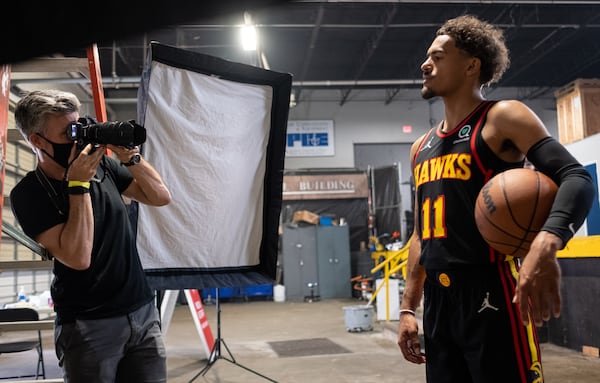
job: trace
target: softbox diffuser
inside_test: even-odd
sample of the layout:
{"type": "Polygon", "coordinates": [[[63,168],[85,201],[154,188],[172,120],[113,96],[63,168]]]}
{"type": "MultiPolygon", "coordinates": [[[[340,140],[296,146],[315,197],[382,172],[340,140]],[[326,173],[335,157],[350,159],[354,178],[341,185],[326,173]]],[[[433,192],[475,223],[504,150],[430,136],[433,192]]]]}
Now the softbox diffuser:
{"type": "Polygon", "coordinates": [[[276,72],[152,42],[138,95],[138,119],[147,129],[147,140],[142,147],[142,154],[158,171],[171,192],[173,202],[163,207],[152,207],[141,204],[132,204],[132,215],[137,231],[137,244],[143,266],[153,288],[157,290],[195,288],[236,287],[273,283],[276,269],[279,215],[281,208],[285,139],[292,79],[290,74],[276,72]]]}

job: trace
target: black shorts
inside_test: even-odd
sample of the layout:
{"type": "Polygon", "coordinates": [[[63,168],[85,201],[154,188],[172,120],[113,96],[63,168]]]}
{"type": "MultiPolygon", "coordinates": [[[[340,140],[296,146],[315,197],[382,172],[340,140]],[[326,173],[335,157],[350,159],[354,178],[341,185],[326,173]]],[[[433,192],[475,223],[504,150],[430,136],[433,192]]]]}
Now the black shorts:
{"type": "Polygon", "coordinates": [[[516,261],[510,260],[487,266],[470,267],[457,270],[428,270],[424,291],[424,313],[423,324],[425,336],[426,369],[427,383],[543,383],[540,351],[534,324],[526,326],[522,324],[518,307],[512,303],[518,271],[516,261]]]}

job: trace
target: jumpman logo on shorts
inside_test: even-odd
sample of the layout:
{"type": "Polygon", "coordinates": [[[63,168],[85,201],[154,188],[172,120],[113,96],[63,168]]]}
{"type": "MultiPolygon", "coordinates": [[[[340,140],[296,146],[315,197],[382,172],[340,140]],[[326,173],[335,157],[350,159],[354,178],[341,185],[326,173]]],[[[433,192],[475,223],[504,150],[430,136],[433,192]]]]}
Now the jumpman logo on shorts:
{"type": "Polygon", "coordinates": [[[483,301],[481,307],[478,311],[478,313],[480,313],[484,310],[488,308],[494,310],[494,311],[498,311],[498,308],[490,304],[489,299],[489,292],[486,292],[486,296],[483,301]]]}

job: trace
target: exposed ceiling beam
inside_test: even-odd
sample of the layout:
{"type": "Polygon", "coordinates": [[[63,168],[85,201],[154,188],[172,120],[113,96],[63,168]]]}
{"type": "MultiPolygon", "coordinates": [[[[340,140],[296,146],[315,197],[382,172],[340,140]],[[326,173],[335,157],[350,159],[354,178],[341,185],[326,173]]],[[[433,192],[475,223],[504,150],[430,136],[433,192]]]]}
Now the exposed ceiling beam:
{"type": "MultiPolygon", "coordinates": [[[[381,80],[364,80],[316,81],[293,81],[292,86],[298,88],[339,88],[358,87],[381,88],[388,88],[392,86],[401,86],[422,85],[422,79],[385,79],[381,80]]],[[[49,83],[72,84],[87,84],[91,81],[86,78],[37,78],[33,79],[14,79],[10,81],[16,84],[29,84],[49,83]]],[[[125,87],[139,87],[140,77],[134,76],[128,77],[104,77],[102,80],[104,88],[125,87]]]]}
{"type": "Polygon", "coordinates": [[[532,89],[528,89],[518,95],[517,99],[522,100],[528,100],[537,98],[555,89],[554,87],[550,87],[546,86],[547,87],[541,87],[532,89]]]}
{"type": "Polygon", "coordinates": [[[386,92],[386,98],[384,102],[386,106],[387,105],[390,104],[394,97],[399,93],[400,89],[401,88],[397,88],[393,89],[387,89],[386,92]]]}
{"type": "MultiPolygon", "coordinates": [[[[385,3],[390,3],[421,4],[425,3],[432,4],[518,4],[545,5],[569,4],[586,5],[600,4],[600,0],[465,0],[411,0],[382,0],[376,2],[385,3]]],[[[324,0],[328,3],[349,3],[364,2],[364,0],[324,0]]],[[[312,0],[295,0],[298,2],[304,2],[308,3],[315,2],[322,2],[324,1],[312,0]]]]}
{"type": "MultiPolygon", "coordinates": [[[[294,24],[290,23],[286,24],[269,24],[263,23],[254,26],[259,29],[312,29],[316,27],[323,29],[327,28],[334,29],[369,29],[385,27],[388,29],[411,28],[437,28],[442,25],[439,23],[418,23],[407,22],[403,23],[390,23],[386,25],[382,23],[363,23],[359,24],[335,23],[323,23],[319,24],[313,23],[294,24]]],[[[581,23],[525,23],[521,24],[511,23],[493,23],[497,26],[503,28],[512,28],[516,27],[529,28],[548,28],[571,27],[575,28],[581,26],[581,23]]],[[[196,29],[200,28],[205,29],[238,28],[240,25],[225,25],[189,24],[178,27],[181,29],[196,29]]],[[[182,45],[179,47],[192,48],[197,48],[208,47],[205,45],[191,45],[182,45]]],[[[137,48],[143,48],[143,45],[137,45],[133,44],[127,44],[128,47],[137,48]]],[[[585,26],[599,28],[600,24],[590,24],[585,26]]]]}
{"type": "MultiPolygon", "coordinates": [[[[502,80],[503,83],[508,83],[543,58],[554,51],[558,47],[567,43],[579,35],[584,28],[578,28],[570,29],[565,36],[558,36],[560,31],[566,29],[565,27],[560,27],[544,37],[529,50],[528,53],[520,57],[513,65],[516,69],[511,71],[509,76],[502,80]]],[[[600,18],[600,14],[595,14],[582,26],[596,21],[600,18]]]]}
{"type": "Polygon", "coordinates": [[[580,76],[578,75],[583,72],[591,66],[597,64],[600,60],[600,52],[597,47],[590,47],[589,52],[595,52],[595,53],[587,57],[586,61],[573,63],[567,67],[570,68],[569,75],[560,77],[559,81],[557,82],[565,84],[580,76]]]}
{"type": "MultiPolygon", "coordinates": [[[[321,24],[323,19],[325,8],[321,5],[318,9],[314,28],[312,30],[308,46],[305,54],[304,59],[298,80],[301,81],[305,80],[308,69],[310,65],[315,46],[318,38],[321,24]]],[[[300,88],[295,96],[297,102],[299,101],[302,89],[300,88]]]]}
{"type": "MultiPolygon", "coordinates": [[[[356,81],[360,78],[374,53],[378,47],[380,42],[385,34],[388,26],[390,24],[397,12],[397,5],[393,4],[390,8],[385,8],[382,16],[383,20],[382,26],[374,31],[369,37],[362,51],[362,53],[358,62],[358,68],[356,69],[352,78],[356,81]]],[[[352,89],[350,88],[344,92],[340,105],[343,105],[347,99],[352,89]]]]}

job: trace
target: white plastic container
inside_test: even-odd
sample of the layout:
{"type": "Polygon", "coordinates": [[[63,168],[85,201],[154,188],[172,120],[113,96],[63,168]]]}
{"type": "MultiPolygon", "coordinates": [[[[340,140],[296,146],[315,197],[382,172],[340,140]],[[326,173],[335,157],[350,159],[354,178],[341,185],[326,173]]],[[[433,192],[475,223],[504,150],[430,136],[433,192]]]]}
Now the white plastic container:
{"type": "MultiPolygon", "coordinates": [[[[389,320],[387,319],[395,321],[399,320],[400,294],[399,289],[399,281],[396,279],[388,279],[389,283],[387,287],[389,290],[389,301],[386,301],[386,295],[387,293],[386,286],[381,287],[376,297],[377,315],[377,320],[389,320]]],[[[385,281],[382,279],[376,279],[376,289],[385,281]]]]}
{"type": "Polygon", "coordinates": [[[280,284],[277,284],[273,286],[273,298],[275,302],[284,302],[285,300],[285,286],[280,284]]]}
{"type": "Polygon", "coordinates": [[[357,305],[355,306],[347,306],[343,307],[345,315],[345,324],[347,331],[352,332],[370,331],[373,330],[373,321],[374,313],[373,306],[367,305],[357,305]]]}

